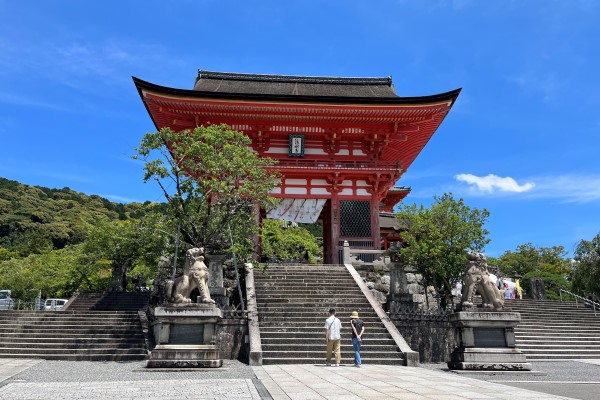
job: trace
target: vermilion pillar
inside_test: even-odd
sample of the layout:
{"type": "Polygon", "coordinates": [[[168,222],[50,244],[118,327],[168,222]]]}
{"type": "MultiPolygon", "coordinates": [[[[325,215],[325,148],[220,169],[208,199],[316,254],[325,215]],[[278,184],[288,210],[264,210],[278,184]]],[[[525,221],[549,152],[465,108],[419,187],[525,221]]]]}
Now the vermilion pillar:
{"type": "Polygon", "coordinates": [[[333,192],[330,201],[329,236],[328,251],[328,263],[333,264],[340,264],[339,255],[340,226],[340,213],[339,200],[337,192],[333,192]]]}

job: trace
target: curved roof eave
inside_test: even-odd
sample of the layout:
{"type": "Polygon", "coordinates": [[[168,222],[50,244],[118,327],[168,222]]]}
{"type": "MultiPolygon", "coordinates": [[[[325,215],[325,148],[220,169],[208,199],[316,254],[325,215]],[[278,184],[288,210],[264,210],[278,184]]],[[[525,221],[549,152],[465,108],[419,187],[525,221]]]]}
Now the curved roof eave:
{"type": "Polygon", "coordinates": [[[438,94],[426,96],[402,97],[362,97],[314,96],[259,94],[235,93],[211,92],[167,87],[154,84],[132,76],[132,78],[140,96],[143,100],[142,90],[144,89],[157,92],[166,95],[202,98],[252,100],[265,100],[295,102],[306,101],[328,103],[333,103],[380,104],[425,104],[437,102],[451,101],[450,107],[453,105],[461,90],[461,88],[438,94]]]}

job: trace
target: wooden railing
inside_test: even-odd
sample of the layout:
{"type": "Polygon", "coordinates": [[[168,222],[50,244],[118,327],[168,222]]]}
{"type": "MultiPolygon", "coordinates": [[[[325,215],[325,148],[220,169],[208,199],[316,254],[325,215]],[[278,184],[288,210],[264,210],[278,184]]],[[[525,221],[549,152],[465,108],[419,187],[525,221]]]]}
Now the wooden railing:
{"type": "Polygon", "coordinates": [[[326,160],[308,160],[299,158],[297,159],[292,159],[280,160],[278,164],[269,168],[278,169],[295,168],[318,169],[356,169],[391,170],[396,171],[401,170],[401,166],[399,162],[382,162],[360,161],[348,161],[326,160]]]}

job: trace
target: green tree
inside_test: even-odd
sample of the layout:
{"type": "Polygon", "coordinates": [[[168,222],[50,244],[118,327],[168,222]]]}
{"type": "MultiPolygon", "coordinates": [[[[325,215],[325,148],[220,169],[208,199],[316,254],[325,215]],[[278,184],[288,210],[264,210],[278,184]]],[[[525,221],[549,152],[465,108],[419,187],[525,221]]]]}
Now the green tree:
{"type": "Polygon", "coordinates": [[[566,251],[563,246],[541,247],[537,247],[530,243],[526,243],[518,246],[515,251],[505,251],[497,260],[501,273],[507,276],[513,276],[517,275],[524,276],[529,273],[536,271],[544,271],[559,276],[569,277],[572,272],[566,251]]]}
{"type": "Polygon", "coordinates": [[[483,227],[490,213],[486,209],[481,210],[467,206],[462,199],[456,200],[450,192],[439,197],[435,197],[430,207],[426,208],[422,205],[403,205],[395,216],[406,229],[401,234],[404,244],[399,253],[399,258],[423,275],[424,285],[433,286],[446,299],[450,298],[452,287],[463,278],[467,262],[467,253],[473,251],[483,251],[484,247],[489,241],[487,237],[489,232],[483,227]]]}
{"type": "Polygon", "coordinates": [[[316,256],[320,254],[320,249],[316,238],[306,229],[302,227],[284,227],[284,224],[278,220],[264,219],[262,222],[262,254],[266,259],[278,262],[282,262],[286,260],[293,260],[302,261],[308,253],[308,262],[314,262],[316,256]]]}
{"type": "Polygon", "coordinates": [[[571,288],[570,282],[563,276],[546,270],[537,270],[526,273],[522,278],[522,288],[525,293],[531,293],[531,278],[541,278],[544,283],[545,292],[548,299],[553,300],[558,300],[560,297],[560,290],[570,290],[571,288]]]}
{"type": "Polygon", "coordinates": [[[107,290],[118,291],[126,290],[129,275],[136,267],[138,273],[146,272],[145,276],[154,275],[160,255],[166,241],[159,222],[149,217],[141,221],[131,219],[115,223],[107,222],[101,222],[91,227],[86,241],[83,245],[80,263],[86,273],[82,278],[84,280],[99,271],[110,269],[110,282],[107,290]]]}
{"type": "Polygon", "coordinates": [[[79,250],[75,247],[69,247],[59,250],[54,250],[41,254],[31,254],[24,258],[14,258],[0,263],[0,287],[12,290],[15,298],[27,300],[36,295],[40,291],[43,297],[68,297],[78,288],[70,284],[72,273],[78,268],[77,261],[79,250]]]}
{"type": "Polygon", "coordinates": [[[600,233],[589,241],[585,240],[581,240],[578,244],[575,251],[575,267],[573,275],[573,290],[580,292],[590,292],[600,296],[600,233]]]}
{"type": "Polygon", "coordinates": [[[274,202],[269,193],[280,181],[280,176],[275,170],[268,168],[275,164],[275,160],[260,157],[250,149],[251,141],[244,133],[234,131],[225,125],[211,125],[181,132],[175,132],[168,128],[144,135],[135,157],[144,161],[144,181],[155,180],[161,188],[168,203],[168,211],[178,225],[184,241],[190,246],[205,247],[207,251],[220,252],[232,250],[232,242],[236,245],[235,249],[238,253],[249,254],[252,248],[250,239],[258,228],[256,213],[257,206],[268,207],[274,202]]]}

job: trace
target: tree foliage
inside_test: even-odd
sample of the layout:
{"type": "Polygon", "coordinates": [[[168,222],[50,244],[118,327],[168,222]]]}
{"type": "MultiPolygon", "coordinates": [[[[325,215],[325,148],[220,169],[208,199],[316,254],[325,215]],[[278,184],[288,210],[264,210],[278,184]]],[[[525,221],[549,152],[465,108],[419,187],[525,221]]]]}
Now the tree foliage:
{"type": "Polygon", "coordinates": [[[262,222],[262,254],[265,259],[281,263],[290,260],[302,261],[308,255],[307,262],[314,262],[316,256],[320,256],[320,248],[315,237],[309,231],[303,227],[284,227],[284,224],[278,220],[264,219],[262,222]]]}
{"type": "Polygon", "coordinates": [[[108,286],[109,290],[119,291],[126,290],[130,275],[140,273],[147,277],[155,275],[158,261],[166,241],[165,235],[161,229],[161,218],[155,215],[152,219],[150,214],[143,220],[130,220],[113,223],[107,222],[100,222],[90,228],[88,238],[83,245],[80,260],[81,270],[87,272],[82,277],[102,275],[102,271],[110,270],[110,282],[108,286]]]}
{"type": "Polygon", "coordinates": [[[575,269],[573,275],[573,290],[580,292],[590,292],[600,296],[600,233],[590,240],[581,240],[578,244],[575,251],[575,269]]]}
{"type": "Polygon", "coordinates": [[[526,243],[518,246],[514,251],[507,250],[496,260],[502,274],[506,276],[513,276],[518,275],[523,276],[534,271],[545,271],[560,276],[569,277],[572,272],[566,251],[563,246],[541,247],[537,247],[530,243],[526,243]]]}
{"type": "Polygon", "coordinates": [[[520,244],[514,251],[505,251],[500,257],[496,259],[496,265],[499,267],[501,275],[509,277],[522,276],[522,287],[526,294],[531,292],[531,286],[530,282],[532,278],[541,278],[544,282],[546,293],[549,299],[558,299],[560,295],[560,289],[571,290],[570,278],[573,271],[570,260],[567,257],[567,252],[563,246],[541,247],[537,247],[530,243],[520,244]]]}
{"type": "MultiPolygon", "coordinates": [[[[53,249],[61,249],[70,245],[81,243],[85,240],[87,233],[87,225],[102,220],[114,221],[142,217],[145,213],[145,206],[139,203],[123,204],[111,202],[97,195],[88,196],[74,191],[68,188],[58,189],[51,189],[43,187],[25,185],[18,182],[0,178],[0,247],[18,257],[26,257],[31,254],[41,254],[46,253],[53,249]]],[[[4,256],[0,250],[0,259],[4,256]]]]}
{"type": "Polygon", "coordinates": [[[481,210],[467,206],[462,199],[456,200],[450,192],[441,196],[436,196],[429,209],[421,205],[403,205],[395,216],[406,229],[401,234],[404,244],[399,253],[399,258],[423,275],[424,284],[434,286],[438,292],[448,297],[453,286],[462,279],[467,263],[467,253],[471,251],[483,251],[484,247],[489,241],[487,237],[488,231],[483,227],[490,213],[486,209],[481,210]]]}
{"type": "Polygon", "coordinates": [[[144,136],[137,151],[137,157],[145,162],[144,181],[154,180],[159,184],[169,205],[168,210],[179,226],[184,240],[190,246],[204,247],[209,250],[220,251],[232,248],[232,236],[238,252],[249,252],[251,234],[257,232],[255,206],[267,207],[273,202],[268,193],[280,182],[279,174],[267,167],[274,166],[275,160],[260,157],[250,149],[251,140],[242,133],[231,130],[225,125],[211,125],[181,132],[175,132],[168,128],[144,136]]]}

